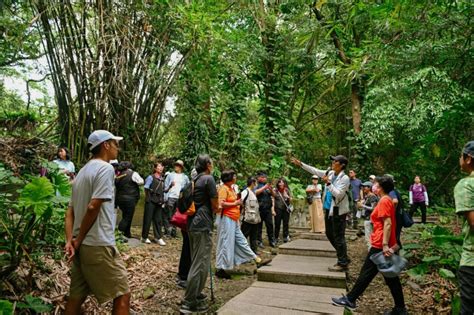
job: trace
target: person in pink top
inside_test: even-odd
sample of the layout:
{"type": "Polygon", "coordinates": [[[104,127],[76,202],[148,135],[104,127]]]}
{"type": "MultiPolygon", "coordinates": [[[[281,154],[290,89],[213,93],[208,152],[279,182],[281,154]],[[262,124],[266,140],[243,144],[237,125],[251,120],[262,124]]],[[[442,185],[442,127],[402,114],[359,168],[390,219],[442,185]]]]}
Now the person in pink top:
{"type": "Polygon", "coordinates": [[[426,187],[422,184],[420,176],[415,176],[414,184],[410,186],[409,191],[409,197],[410,209],[409,214],[411,218],[413,215],[420,207],[422,218],[422,223],[425,224],[426,222],[426,208],[429,204],[429,201],[426,187]]]}

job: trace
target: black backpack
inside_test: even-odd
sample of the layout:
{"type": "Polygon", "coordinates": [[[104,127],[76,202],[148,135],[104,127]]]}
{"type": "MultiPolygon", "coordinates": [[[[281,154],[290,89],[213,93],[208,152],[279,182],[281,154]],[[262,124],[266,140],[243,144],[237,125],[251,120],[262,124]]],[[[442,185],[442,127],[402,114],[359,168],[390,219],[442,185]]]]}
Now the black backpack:
{"type": "Polygon", "coordinates": [[[190,181],[181,189],[177,203],[177,209],[178,207],[180,213],[185,213],[190,207],[193,202],[193,190],[194,182],[190,181]]]}
{"type": "Polygon", "coordinates": [[[411,227],[414,223],[412,219],[404,209],[404,202],[400,194],[397,190],[394,189],[394,192],[398,201],[398,203],[396,209],[396,236],[397,242],[401,248],[401,246],[402,246],[400,237],[401,235],[402,228],[406,228],[411,227]]]}

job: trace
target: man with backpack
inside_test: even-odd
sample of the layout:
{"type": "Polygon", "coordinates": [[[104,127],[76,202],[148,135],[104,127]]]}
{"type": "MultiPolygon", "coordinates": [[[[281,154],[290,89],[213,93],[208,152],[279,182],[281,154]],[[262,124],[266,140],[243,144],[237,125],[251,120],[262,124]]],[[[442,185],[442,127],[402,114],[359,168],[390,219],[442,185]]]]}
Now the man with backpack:
{"type": "Polygon", "coordinates": [[[166,245],[162,238],[162,232],[161,228],[162,224],[164,197],[164,178],[161,176],[164,168],[161,162],[154,163],[153,173],[146,178],[144,187],[145,189],[145,207],[143,221],[141,241],[149,245],[152,242],[157,243],[162,246],[166,245]],[[153,242],[148,238],[150,227],[153,222],[153,227],[154,237],[153,242]]]}
{"type": "Polygon", "coordinates": [[[290,159],[292,163],[302,168],[312,174],[319,176],[326,184],[326,188],[323,195],[323,207],[325,214],[326,235],[332,246],[336,249],[337,255],[337,263],[333,266],[329,267],[329,271],[342,271],[346,270],[350,261],[347,255],[347,247],[345,237],[346,221],[346,217],[350,210],[351,202],[353,202],[352,195],[350,197],[350,181],[349,176],[345,174],[344,170],[347,166],[348,160],[345,156],[341,155],[330,156],[330,160],[332,161],[331,168],[327,170],[322,170],[308,165],[295,158],[290,159]]]}
{"type": "Polygon", "coordinates": [[[257,184],[257,181],[255,177],[249,177],[247,181],[247,188],[243,190],[241,194],[242,202],[242,209],[241,213],[242,219],[241,230],[245,237],[249,239],[249,243],[251,248],[254,253],[258,255],[257,249],[258,245],[257,243],[258,233],[258,225],[261,221],[259,210],[258,200],[256,196],[254,191],[257,184]]]}

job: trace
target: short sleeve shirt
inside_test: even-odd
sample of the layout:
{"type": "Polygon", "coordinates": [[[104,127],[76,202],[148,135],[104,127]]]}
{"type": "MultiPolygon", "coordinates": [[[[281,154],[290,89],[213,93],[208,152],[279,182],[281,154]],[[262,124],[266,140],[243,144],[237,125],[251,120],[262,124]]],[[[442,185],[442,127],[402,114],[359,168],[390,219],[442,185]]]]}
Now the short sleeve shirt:
{"type": "MultiPolygon", "coordinates": [[[[269,211],[272,207],[272,195],[270,191],[268,189],[257,195],[257,198],[259,203],[259,207],[260,211],[269,211]]],[[[261,189],[261,188],[266,185],[262,183],[258,183],[257,188],[257,190],[261,189]]]]}
{"type": "Polygon", "coordinates": [[[360,198],[360,191],[362,183],[361,180],[356,178],[357,179],[351,179],[350,181],[352,188],[352,193],[354,200],[359,200],[360,198]]]}
{"type": "MultiPolygon", "coordinates": [[[[456,185],[454,189],[454,194],[456,210],[456,214],[463,215],[467,212],[474,211],[474,171],[469,176],[460,180],[456,185]]],[[[466,219],[464,221],[462,232],[464,236],[463,246],[463,250],[461,256],[460,266],[465,266],[474,267],[474,233],[471,229],[466,219]]]]}
{"type": "MultiPolygon", "coordinates": [[[[218,193],[219,205],[223,202],[230,202],[228,203],[234,202],[237,200],[237,196],[234,190],[226,185],[222,185],[219,189],[218,193]]],[[[224,215],[230,218],[235,221],[238,221],[240,217],[240,207],[238,206],[232,206],[234,207],[229,207],[221,210],[219,213],[223,213],[221,212],[224,211],[224,215]]]]}
{"type": "Polygon", "coordinates": [[[145,189],[150,189],[151,186],[153,182],[153,175],[149,175],[146,179],[145,181],[144,188],[145,189]]]}
{"type": "Polygon", "coordinates": [[[196,213],[192,216],[188,216],[188,231],[193,232],[210,232],[212,229],[213,221],[213,217],[211,205],[211,199],[217,198],[218,194],[217,193],[216,184],[214,178],[210,175],[198,175],[199,176],[195,181],[194,191],[193,198],[195,205],[196,209],[196,213]]]}
{"type": "Polygon", "coordinates": [[[390,247],[394,246],[397,242],[396,237],[396,224],[395,209],[391,198],[387,197],[382,197],[375,208],[370,217],[371,221],[373,225],[373,231],[370,238],[372,247],[379,249],[383,249],[383,233],[384,219],[391,217],[391,232],[389,241],[388,245],[390,247]]]}
{"type": "Polygon", "coordinates": [[[57,164],[60,169],[65,170],[71,173],[75,173],[75,166],[73,162],[69,160],[63,160],[57,159],[52,161],[57,164]]]}
{"type": "Polygon", "coordinates": [[[73,236],[79,235],[80,226],[87,211],[88,205],[92,199],[103,199],[102,205],[96,220],[84,239],[83,244],[91,246],[111,246],[115,245],[115,237],[114,233],[116,220],[116,216],[114,206],[115,189],[114,184],[115,174],[113,166],[103,160],[97,159],[92,159],[80,170],[72,185],[71,203],[74,213],[73,236]]]}

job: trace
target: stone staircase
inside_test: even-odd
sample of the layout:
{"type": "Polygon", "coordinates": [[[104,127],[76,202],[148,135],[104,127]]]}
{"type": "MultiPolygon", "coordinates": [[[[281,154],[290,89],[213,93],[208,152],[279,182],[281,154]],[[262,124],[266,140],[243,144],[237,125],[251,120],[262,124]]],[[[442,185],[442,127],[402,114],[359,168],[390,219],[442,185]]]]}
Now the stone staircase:
{"type": "Polygon", "coordinates": [[[331,305],[331,297],[345,293],[346,283],[345,272],[329,272],[327,268],[336,262],[336,253],[324,234],[319,234],[302,231],[300,238],[280,246],[279,253],[269,265],[259,268],[257,274],[257,281],[249,288],[229,301],[218,310],[218,314],[230,315],[243,314],[342,314],[345,309],[331,305]]]}

